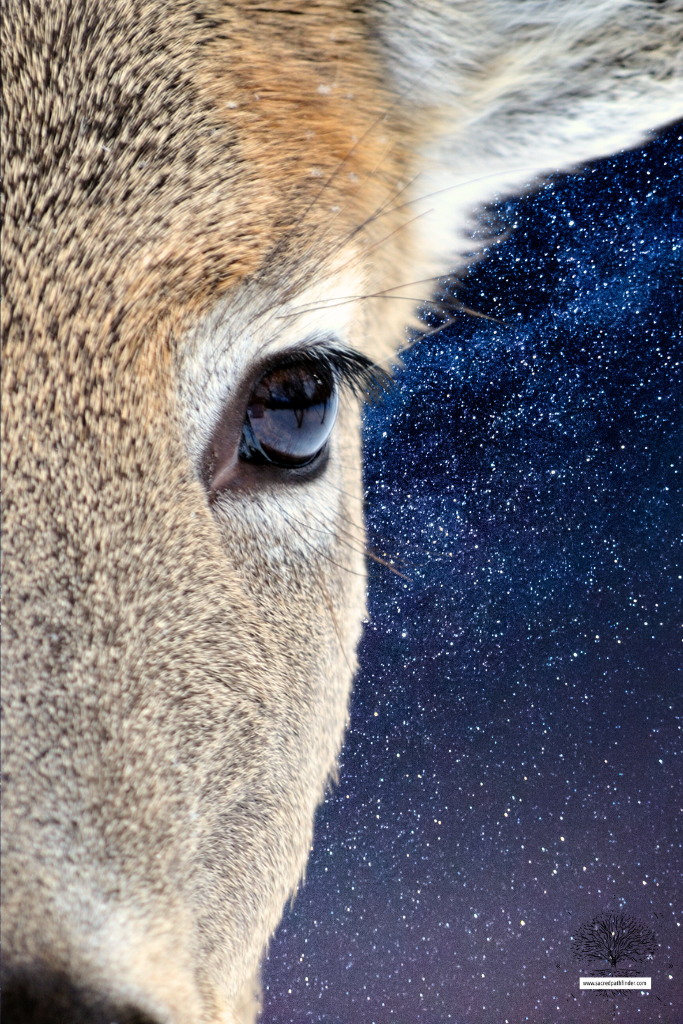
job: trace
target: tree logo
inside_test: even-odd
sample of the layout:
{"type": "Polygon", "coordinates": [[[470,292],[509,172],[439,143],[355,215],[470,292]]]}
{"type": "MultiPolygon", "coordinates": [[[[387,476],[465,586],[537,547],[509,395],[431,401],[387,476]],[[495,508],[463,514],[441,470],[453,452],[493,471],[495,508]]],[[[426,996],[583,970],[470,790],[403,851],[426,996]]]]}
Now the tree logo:
{"type": "MultiPolygon", "coordinates": [[[[622,977],[637,976],[645,962],[652,960],[658,948],[656,936],[653,930],[632,916],[621,914],[602,914],[581,925],[572,940],[572,957],[594,977],[622,977]]],[[[600,990],[600,994],[609,995],[610,990],[600,990]]],[[[620,992],[621,997],[628,993],[620,992]]]]}

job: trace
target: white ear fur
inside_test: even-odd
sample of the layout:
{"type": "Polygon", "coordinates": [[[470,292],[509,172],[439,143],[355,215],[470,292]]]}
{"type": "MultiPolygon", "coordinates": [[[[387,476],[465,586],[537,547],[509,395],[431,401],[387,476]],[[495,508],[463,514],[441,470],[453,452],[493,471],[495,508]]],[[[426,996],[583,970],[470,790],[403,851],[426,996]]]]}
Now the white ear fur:
{"type": "Polygon", "coordinates": [[[375,26],[394,86],[414,125],[420,157],[414,195],[426,197],[412,207],[420,227],[423,253],[432,255],[432,272],[442,273],[454,267],[473,208],[501,193],[521,190],[540,173],[570,166],[642,143],[648,130],[683,117],[683,0],[385,0],[372,7],[375,26]]]}

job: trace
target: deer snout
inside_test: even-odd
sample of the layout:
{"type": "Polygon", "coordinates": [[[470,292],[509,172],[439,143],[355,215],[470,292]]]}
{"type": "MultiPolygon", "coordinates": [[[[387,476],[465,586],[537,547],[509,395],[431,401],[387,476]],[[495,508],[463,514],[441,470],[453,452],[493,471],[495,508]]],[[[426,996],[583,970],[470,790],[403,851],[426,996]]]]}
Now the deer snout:
{"type": "Polygon", "coordinates": [[[2,1018],[5,1024],[114,1024],[159,1024],[143,1011],[130,1004],[113,1003],[108,998],[83,988],[72,981],[66,973],[52,970],[42,965],[33,965],[11,973],[2,983],[2,1018]]]}

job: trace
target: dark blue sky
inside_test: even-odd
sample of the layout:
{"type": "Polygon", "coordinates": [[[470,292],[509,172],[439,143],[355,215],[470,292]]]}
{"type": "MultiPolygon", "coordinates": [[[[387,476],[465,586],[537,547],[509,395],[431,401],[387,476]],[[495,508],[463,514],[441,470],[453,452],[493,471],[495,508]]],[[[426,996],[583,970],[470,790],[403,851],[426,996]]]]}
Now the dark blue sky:
{"type": "Polygon", "coordinates": [[[369,612],[338,787],[319,811],[307,881],[273,940],[264,970],[264,1024],[397,1024],[558,1022],[683,1021],[682,683],[683,527],[683,145],[680,125],[639,151],[601,162],[572,177],[558,176],[533,197],[500,204],[495,214],[508,233],[457,289],[457,300],[501,322],[456,315],[454,325],[418,341],[406,354],[393,396],[366,416],[366,485],[371,548],[394,561],[400,577],[371,562],[369,612]],[[652,991],[611,1000],[578,990],[579,967],[570,958],[573,928],[605,910],[621,908],[655,929],[660,949],[644,973],[652,976],[652,991]]]}

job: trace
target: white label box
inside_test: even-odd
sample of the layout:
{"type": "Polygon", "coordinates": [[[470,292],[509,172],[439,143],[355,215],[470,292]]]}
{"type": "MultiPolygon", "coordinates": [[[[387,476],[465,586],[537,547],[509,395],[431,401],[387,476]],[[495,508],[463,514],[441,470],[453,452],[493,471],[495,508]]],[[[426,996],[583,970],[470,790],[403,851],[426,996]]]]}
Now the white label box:
{"type": "Polygon", "coordinates": [[[580,990],[614,989],[651,990],[651,977],[580,977],[580,990]]]}

